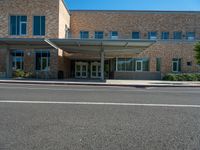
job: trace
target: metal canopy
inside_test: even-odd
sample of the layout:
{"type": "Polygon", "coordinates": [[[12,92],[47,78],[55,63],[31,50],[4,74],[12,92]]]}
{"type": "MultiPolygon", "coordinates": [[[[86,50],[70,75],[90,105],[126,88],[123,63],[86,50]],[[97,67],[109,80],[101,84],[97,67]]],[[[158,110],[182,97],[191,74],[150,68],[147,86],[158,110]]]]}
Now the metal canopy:
{"type": "Polygon", "coordinates": [[[26,49],[33,48],[52,48],[52,46],[47,43],[46,43],[44,38],[0,38],[0,46],[8,46],[10,48],[28,48],[26,49]]]}
{"type": "Polygon", "coordinates": [[[0,46],[8,46],[11,48],[58,48],[63,50],[69,53],[98,53],[103,50],[104,52],[109,53],[138,53],[142,51],[148,47],[156,42],[155,40],[104,40],[84,39],[54,39],[34,38],[0,38],[0,46]]]}
{"type": "Polygon", "coordinates": [[[136,50],[137,52],[140,48],[141,50],[145,49],[154,43],[156,42],[153,40],[94,40],[88,39],[90,40],[78,39],[49,39],[49,41],[50,41],[58,47],[68,52],[72,52],[70,53],[77,52],[98,52],[102,50],[102,49],[106,52],[110,52],[129,51],[133,50],[132,51],[136,50]]]}

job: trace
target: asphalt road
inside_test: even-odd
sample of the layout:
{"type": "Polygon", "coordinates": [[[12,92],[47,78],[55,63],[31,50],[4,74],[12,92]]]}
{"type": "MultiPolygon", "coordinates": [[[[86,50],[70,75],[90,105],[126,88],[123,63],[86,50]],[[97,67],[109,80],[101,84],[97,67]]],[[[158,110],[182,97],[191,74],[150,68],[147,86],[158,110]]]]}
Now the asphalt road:
{"type": "Polygon", "coordinates": [[[200,150],[200,88],[147,88],[107,87],[73,86],[28,85],[0,84],[0,150],[200,150]]]}

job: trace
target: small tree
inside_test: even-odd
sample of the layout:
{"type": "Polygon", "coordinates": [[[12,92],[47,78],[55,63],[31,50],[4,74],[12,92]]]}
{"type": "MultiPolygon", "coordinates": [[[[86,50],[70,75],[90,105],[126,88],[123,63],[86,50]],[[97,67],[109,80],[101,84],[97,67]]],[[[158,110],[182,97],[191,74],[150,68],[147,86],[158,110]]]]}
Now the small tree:
{"type": "Polygon", "coordinates": [[[200,64],[200,42],[197,42],[195,45],[194,51],[196,52],[195,58],[196,58],[198,64],[200,64]]]}

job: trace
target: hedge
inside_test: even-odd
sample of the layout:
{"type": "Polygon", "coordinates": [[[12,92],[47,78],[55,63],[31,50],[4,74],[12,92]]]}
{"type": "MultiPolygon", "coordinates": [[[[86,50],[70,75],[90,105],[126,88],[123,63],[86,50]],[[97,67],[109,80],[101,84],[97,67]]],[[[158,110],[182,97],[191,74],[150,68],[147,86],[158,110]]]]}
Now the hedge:
{"type": "Polygon", "coordinates": [[[200,81],[200,74],[190,73],[191,74],[186,73],[188,74],[184,73],[186,74],[168,74],[164,76],[163,80],[170,81],[200,81]]]}

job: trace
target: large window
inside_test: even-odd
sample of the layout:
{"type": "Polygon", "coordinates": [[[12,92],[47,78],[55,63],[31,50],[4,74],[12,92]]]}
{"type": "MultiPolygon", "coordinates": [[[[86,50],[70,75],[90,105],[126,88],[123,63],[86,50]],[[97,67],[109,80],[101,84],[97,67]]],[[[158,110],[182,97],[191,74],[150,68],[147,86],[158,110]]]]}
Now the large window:
{"type": "Polygon", "coordinates": [[[33,35],[38,36],[44,36],[45,34],[45,16],[34,16],[33,19],[33,35]]]}
{"type": "Polygon", "coordinates": [[[116,60],[117,64],[116,69],[118,71],[126,72],[124,71],[149,71],[149,60],[145,58],[144,59],[128,58],[117,58],[116,60]]]}
{"type": "Polygon", "coordinates": [[[104,32],[100,31],[96,31],[95,34],[95,39],[103,39],[104,37],[104,32]]]}
{"type": "Polygon", "coordinates": [[[182,39],[182,32],[174,32],[174,39],[178,39],[178,40],[182,39]]]}
{"type": "Polygon", "coordinates": [[[118,32],[116,31],[111,31],[110,34],[110,38],[116,40],[114,39],[118,39],[118,32]]]}
{"type": "Polygon", "coordinates": [[[50,52],[46,50],[40,50],[42,51],[37,51],[35,55],[36,57],[35,61],[36,59],[36,70],[43,71],[48,71],[50,67],[50,52]]]}
{"type": "Polygon", "coordinates": [[[165,40],[169,39],[169,32],[162,32],[161,39],[165,40]]]}
{"type": "Polygon", "coordinates": [[[140,39],[140,32],[132,32],[132,39],[140,39]]]}
{"type": "Polygon", "coordinates": [[[148,32],[148,39],[154,40],[157,39],[157,32],[148,32]]]}
{"type": "Polygon", "coordinates": [[[10,16],[10,35],[26,35],[27,33],[27,16],[10,16]]]}
{"type": "Polygon", "coordinates": [[[83,39],[88,39],[89,37],[89,32],[87,31],[80,31],[80,38],[83,39]]]}
{"type": "Polygon", "coordinates": [[[172,72],[180,72],[181,70],[181,59],[175,58],[172,60],[172,72]]]}
{"type": "Polygon", "coordinates": [[[16,50],[12,51],[12,69],[15,70],[23,70],[24,68],[24,52],[21,50],[16,50]]]}
{"type": "Polygon", "coordinates": [[[195,32],[187,32],[186,34],[186,38],[189,40],[195,40],[195,32]]]}

